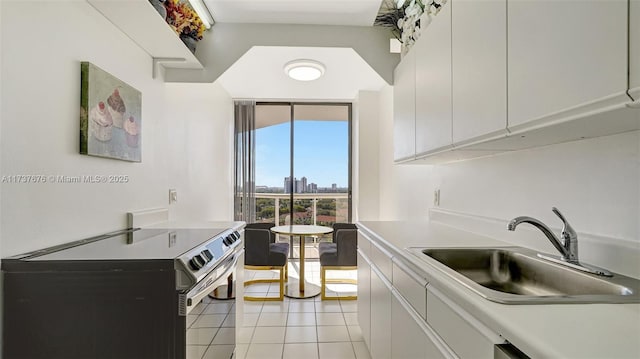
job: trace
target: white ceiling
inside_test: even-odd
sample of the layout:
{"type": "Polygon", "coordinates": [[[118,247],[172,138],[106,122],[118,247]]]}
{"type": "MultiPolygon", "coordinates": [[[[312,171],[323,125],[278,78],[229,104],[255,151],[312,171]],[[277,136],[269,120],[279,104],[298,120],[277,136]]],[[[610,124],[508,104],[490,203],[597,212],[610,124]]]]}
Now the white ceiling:
{"type": "Polygon", "coordinates": [[[233,98],[285,100],[352,100],[356,97],[359,90],[379,91],[386,83],[352,48],[273,47],[257,46],[251,49],[217,79],[233,98]],[[284,65],[288,62],[296,59],[312,59],[323,63],[326,68],[325,74],[319,79],[314,81],[304,82],[291,79],[284,72],[284,65]]]}
{"type": "Polygon", "coordinates": [[[382,0],[247,0],[203,0],[217,22],[252,23],[306,24],[337,25],[372,26],[382,0]]]}

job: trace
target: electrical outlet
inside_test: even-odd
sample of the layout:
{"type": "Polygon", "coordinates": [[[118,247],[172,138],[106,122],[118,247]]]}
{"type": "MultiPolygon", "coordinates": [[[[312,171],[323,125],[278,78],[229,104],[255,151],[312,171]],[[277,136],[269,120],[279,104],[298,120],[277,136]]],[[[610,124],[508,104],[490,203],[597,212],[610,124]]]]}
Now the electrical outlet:
{"type": "Polygon", "coordinates": [[[173,247],[176,244],[177,240],[177,233],[175,232],[170,232],[169,235],[169,247],[173,247]]]}
{"type": "Polygon", "coordinates": [[[170,189],[169,192],[169,204],[173,204],[173,203],[177,202],[178,199],[177,194],[177,190],[173,189],[170,189]]]}
{"type": "Polygon", "coordinates": [[[438,189],[434,191],[434,198],[433,203],[436,207],[440,206],[440,190],[438,189]]]}

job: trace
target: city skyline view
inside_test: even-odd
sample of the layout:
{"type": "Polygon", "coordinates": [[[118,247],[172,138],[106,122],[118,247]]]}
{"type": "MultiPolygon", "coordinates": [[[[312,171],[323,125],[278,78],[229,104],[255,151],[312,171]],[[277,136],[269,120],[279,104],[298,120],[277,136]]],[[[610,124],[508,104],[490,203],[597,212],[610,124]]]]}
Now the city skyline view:
{"type": "MultiPolygon", "coordinates": [[[[335,184],[337,188],[348,188],[348,121],[322,121],[306,120],[294,122],[294,177],[299,180],[304,176],[309,183],[315,183],[318,188],[330,188],[335,184]]],[[[284,179],[290,176],[290,121],[275,125],[256,129],[256,187],[284,188],[284,179]]]]}

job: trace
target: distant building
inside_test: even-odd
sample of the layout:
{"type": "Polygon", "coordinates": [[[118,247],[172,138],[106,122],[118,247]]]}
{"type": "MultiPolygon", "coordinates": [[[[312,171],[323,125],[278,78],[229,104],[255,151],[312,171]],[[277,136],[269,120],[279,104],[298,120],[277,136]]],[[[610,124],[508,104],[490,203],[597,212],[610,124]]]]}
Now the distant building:
{"type": "Polygon", "coordinates": [[[302,177],[299,181],[298,179],[294,177],[292,181],[290,176],[284,178],[284,193],[291,193],[291,190],[293,190],[293,193],[303,193],[307,192],[307,177],[302,177]]]}
{"type": "Polygon", "coordinates": [[[313,183],[310,183],[307,187],[307,192],[310,193],[318,193],[318,188],[317,184],[313,183]]]}
{"type": "Polygon", "coordinates": [[[284,193],[291,193],[292,185],[291,177],[289,176],[284,178],[284,193]]]}
{"type": "Polygon", "coordinates": [[[337,184],[333,183],[331,187],[331,188],[333,192],[337,192],[337,184]]]}

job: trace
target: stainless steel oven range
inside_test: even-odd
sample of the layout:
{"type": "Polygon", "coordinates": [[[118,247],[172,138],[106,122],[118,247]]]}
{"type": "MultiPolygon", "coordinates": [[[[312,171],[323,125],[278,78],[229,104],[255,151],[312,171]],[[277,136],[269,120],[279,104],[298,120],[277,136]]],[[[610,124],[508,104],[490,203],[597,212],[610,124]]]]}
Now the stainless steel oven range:
{"type": "MultiPolygon", "coordinates": [[[[133,229],[115,232],[8,258],[2,259],[3,291],[3,340],[2,357],[6,359],[20,358],[75,359],[101,358],[136,359],[186,358],[187,334],[187,314],[216,287],[227,283],[237,264],[242,263],[244,252],[242,242],[243,222],[225,222],[225,227],[216,229],[133,229]]],[[[235,337],[230,343],[227,335],[226,354],[231,358],[235,337]]],[[[225,328],[228,334],[235,334],[235,329],[225,328]]],[[[226,325],[233,324],[236,320],[226,320],[226,325]]]]}

